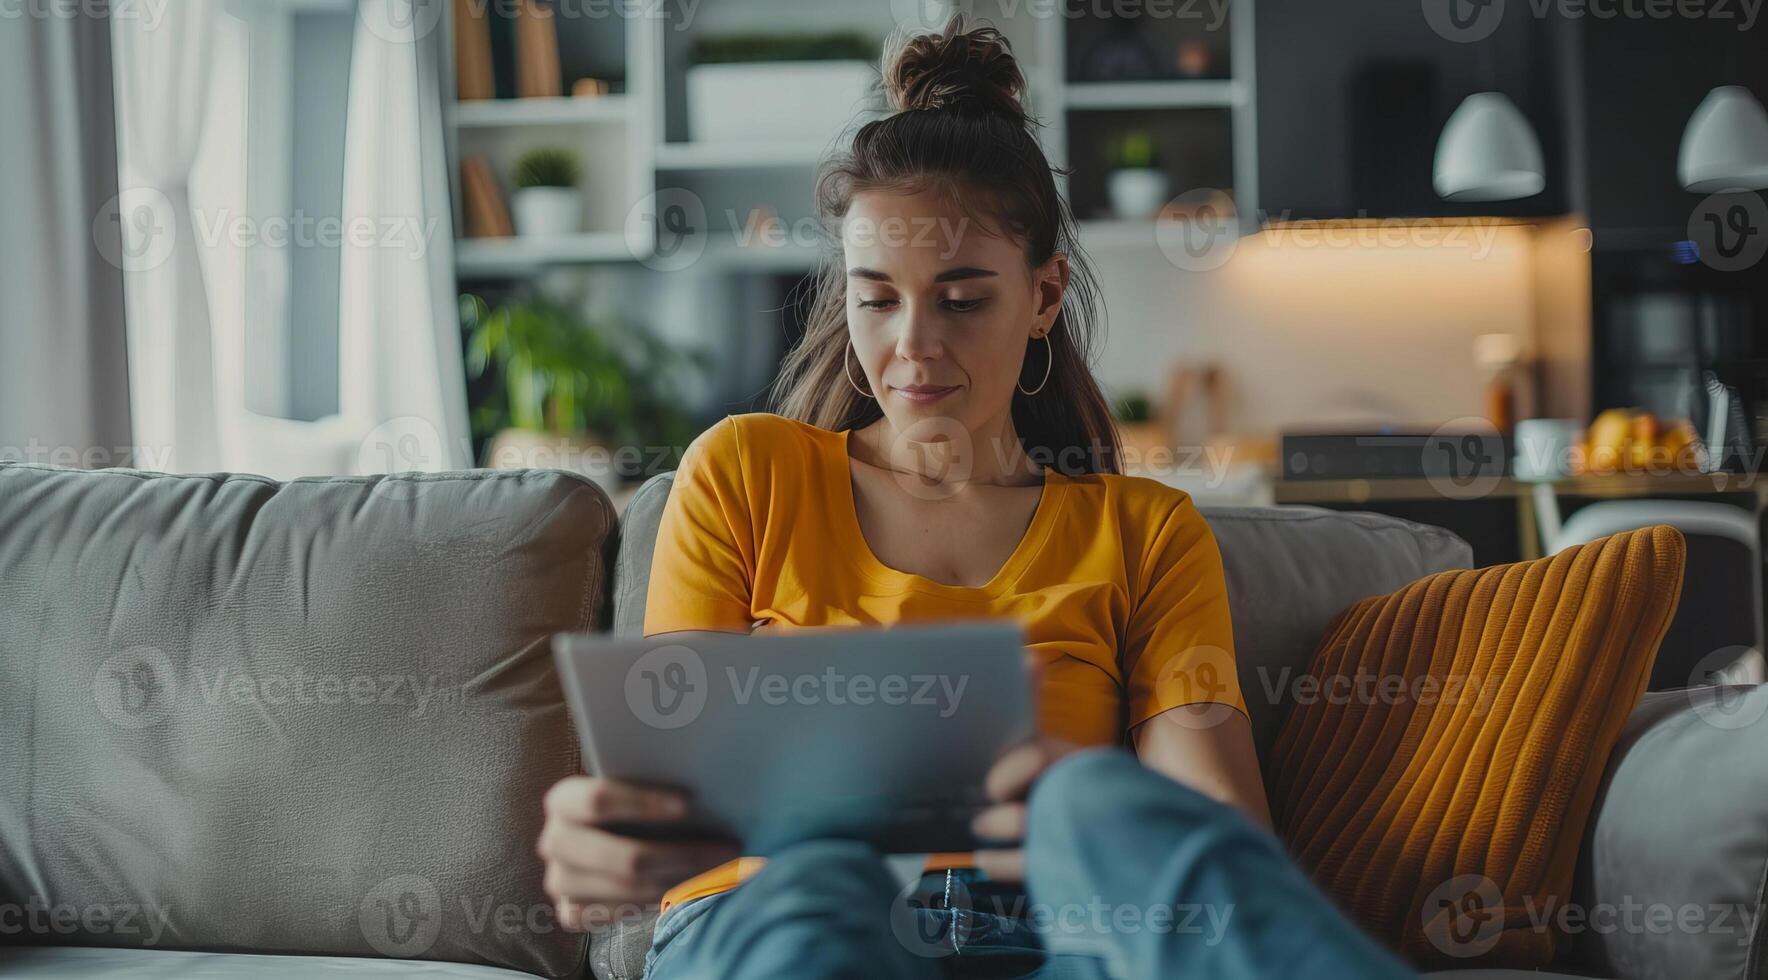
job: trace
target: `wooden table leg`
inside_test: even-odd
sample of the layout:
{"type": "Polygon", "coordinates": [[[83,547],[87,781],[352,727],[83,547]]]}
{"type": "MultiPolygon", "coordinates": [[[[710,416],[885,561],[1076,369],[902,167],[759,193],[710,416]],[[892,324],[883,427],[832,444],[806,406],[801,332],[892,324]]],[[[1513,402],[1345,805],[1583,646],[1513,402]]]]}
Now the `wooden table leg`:
{"type": "Polygon", "coordinates": [[[1535,504],[1532,492],[1525,492],[1515,495],[1518,509],[1519,552],[1524,560],[1532,560],[1542,557],[1543,551],[1539,531],[1535,504]]]}

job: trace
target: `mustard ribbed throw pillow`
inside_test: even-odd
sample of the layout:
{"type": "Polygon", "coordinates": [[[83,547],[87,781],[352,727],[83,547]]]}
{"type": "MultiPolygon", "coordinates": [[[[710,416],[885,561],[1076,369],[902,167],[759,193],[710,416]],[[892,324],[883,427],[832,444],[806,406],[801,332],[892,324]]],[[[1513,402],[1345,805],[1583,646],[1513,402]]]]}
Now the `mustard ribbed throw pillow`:
{"type": "Polygon", "coordinates": [[[1276,824],[1296,859],[1356,922],[1420,966],[1543,967],[1553,956],[1555,913],[1568,897],[1582,833],[1611,748],[1646,686],[1653,659],[1680,597],[1685,547],[1679,531],[1660,525],[1603,538],[1540,560],[1431,575],[1388,595],[1361,600],[1335,619],[1279,736],[1269,770],[1270,797],[1276,824]]]}

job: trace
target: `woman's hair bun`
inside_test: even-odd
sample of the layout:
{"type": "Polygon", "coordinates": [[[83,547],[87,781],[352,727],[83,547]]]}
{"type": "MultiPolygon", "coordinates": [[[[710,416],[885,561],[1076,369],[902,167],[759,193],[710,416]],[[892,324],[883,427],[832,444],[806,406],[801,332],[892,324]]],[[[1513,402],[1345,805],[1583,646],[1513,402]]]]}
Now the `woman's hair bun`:
{"type": "Polygon", "coordinates": [[[891,42],[883,60],[882,79],[889,106],[894,111],[934,110],[1002,114],[1023,125],[1026,119],[1022,98],[1025,88],[1025,79],[1004,35],[996,28],[985,26],[968,27],[962,14],[954,15],[940,32],[897,36],[891,42]]]}

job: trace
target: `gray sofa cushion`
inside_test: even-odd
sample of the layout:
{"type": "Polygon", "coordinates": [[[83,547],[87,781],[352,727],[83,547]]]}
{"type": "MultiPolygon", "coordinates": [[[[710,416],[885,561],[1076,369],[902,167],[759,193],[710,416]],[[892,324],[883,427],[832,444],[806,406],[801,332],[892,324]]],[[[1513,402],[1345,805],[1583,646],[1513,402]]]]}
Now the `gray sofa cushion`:
{"type": "Polygon", "coordinates": [[[0,974],[11,980],[278,980],[380,980],[522,980],[533,975],[494,967],[434,961],[374,959],[321,956],[298,956],[79,947],[0,947],[0,974]]]}
{"type": "Polygon", "coordinates": [[[642,636],[653,551],[664,507],[673,484],[674,472],[665,472],[649,478],[627,503],[621,515],[616,560],[614,564],[611,630],[618,635],[642,636]]]}
{"type": "Polygon", "coordinates": [[[1425,973],[1422,980],[1581,980],[1583,973],[1548,973],[1543,969],[1444,969],[1435,973],[1425,973]]]}
{"type": "Polygon", "coordinates": [[[1712,980],[1756,980],[1768,974],[1768,934],[1759,915],[1768,883],[1768,686],[1708,687],[1648,693],[1630,718],[1612,755],[1581,853],[1571,903],[1588,921],[1572,937],[1577,962],[1601,974],[1634,979],[1696,977],[1712,980]]]}
{"type": "MultiPolygon", "coordinates": [[[[1238,671],[1261,759],[1275,740],[1287,701],[1331,619],[1357,599],[1389,592],[1430,573],[1472,566],[1472,547],[1449,531],[1375,514],[1343,512],[1307,507],[1202,508],[1222,551],[1234,627],[1238,671]]],[[[652,547],[674,474],[665,472],[647,481],[624,509],[615,575],[613,629],[628,636],[642,633],[652,547]]]]}
{"type": "Polygon", "coordinates": [[[549,651],[550,633],[599,625],[613,515],[605,496],[588,482],[557,472],[490,472],[274,482],[256,477],[180,476],[0,464],[0,844],[0,900],[74,910],[75,920],[49,919],[10,942],[432,959],[493,965],[560,977],[581,970],[586,943],[553,927],[534,849],[545,788],[580,767],[549,651]]]}

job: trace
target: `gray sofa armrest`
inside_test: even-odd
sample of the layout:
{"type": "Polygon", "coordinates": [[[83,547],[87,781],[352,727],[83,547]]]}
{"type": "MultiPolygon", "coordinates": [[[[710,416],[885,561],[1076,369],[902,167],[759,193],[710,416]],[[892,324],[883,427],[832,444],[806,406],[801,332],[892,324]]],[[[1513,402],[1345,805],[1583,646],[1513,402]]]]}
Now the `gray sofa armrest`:
{"type": "Polygon", "coordinates": [[[1633,714],[1611,758],[1586,834],[1569,906],[1545,911],[1554,927],[1570,931],[1565,945],[1579,970],[1623,980],[1680,977],[1751,980],[1768,975],[1768,933],[1759,922],[1768,867],[1768,686],[1693,688],[1647,694],[1633,714]]]}

